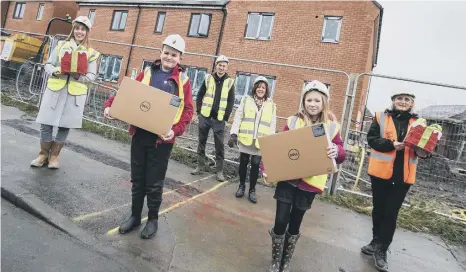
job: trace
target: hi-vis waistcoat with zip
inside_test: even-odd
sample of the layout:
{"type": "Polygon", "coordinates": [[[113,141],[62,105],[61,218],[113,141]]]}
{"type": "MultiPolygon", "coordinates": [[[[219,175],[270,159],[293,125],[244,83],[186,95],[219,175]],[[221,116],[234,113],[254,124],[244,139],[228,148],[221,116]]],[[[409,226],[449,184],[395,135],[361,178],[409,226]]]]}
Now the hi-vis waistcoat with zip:
{"type": "MultiPolygon", "coordinates": [[[[76,81],[70,77],[69,80],[64,79],[50,76],[47,83],[47,88],[53,91],[59,91],[68,83],[68,93],[75,96],[87,94],[88,90],[88,86],[80,82],[76,81]]],[[[59,41],[57,46],[58,66],[57,68],[60,72],[61,62],[61,58],[67,51],[73,54],[77,54],[80,52],[86,52],[88,60],[88,62],[96,61],[99,57],[100,53],[95,50],[91,48],[86,49],[84,46],[80,45],[78,47],[74,52],[69,41],[59,41]]]]}
{"type": "MultiPolygon", "coordinates": [[[[184,108],[185,101],[184,100],[184,94],[183,87],[187,80],[189,80],[188,76],[184,73],[180,72],[179,74],[178,85],[178,91],[180,100],[181,100],[177,114],[173,123],[173,124],[177,124],[179,121],[183,112],[184,108]]],[[[146,67],[146,68],[144,72],[144,77],[142,81],[141,81],[143,84],[150,85],[151,79],[152,74],[151,67],[146,67]]]]}
{"type": "MultiPolygon", "coordinates": [[[[301,179],[308,184],[322,191],[324,191],[328,175],[324,174],[322,175],[314,176],[301,179]]],[[[305,123],[303,119],[296,116],[290,116],[287,121],[288,128],[291,130],[297,129],[305,127],[305,123]]],[[[338,135],[340,129],[340,125],[335,122],[329,122],[324,125],[331,141],[338,135]]]]}
{"type": "MultiPolygon", "coordinates": [[[[206,89],[205,97],[204,95],[202,102],[201,113],[203,116],[208,118],[210,116],[214,101],[216,90],[216,83],[214,78],[211,74],[207,74],[205,79],[206,89]]],[[[231,87],[232,87],[234,83],[234,79],[228,78],[224,80],[221,92],[221,96],[220,100],[218,113],[217,118],[219,121],[223,121],[223,120],[227,106],[229,91],[231,87]]]]}
{"type": "MultiPolygon", "coordinates": [[[[253,142],[256,129],[255,125],[258,112],[257,113],[255,102],[252,98],[248,96],[242,99],[240,107],[243,106],[243,116],[239,127],[238,138],[239,142],[246,146],[251,146],[253,142]]],[[[260,119],[259,124],[257,128],[257,136],[256,138],[272,134],[271,126],[273,115],[275,108],[275,104],[271,101],[265,101],[262,106],[260,119]]],[[[259,150],[259,141],[255,141],[255,145],[259,150]]]]}
{"type": "MultiPolygon", "coordinates": [[[[372,148],[369,160],[368,174],[386,180],[392,179],[394,163],[396,156],[396,150],[388,152],[379,152],[373,149],[372,148]]],[[[375,115],[380,128],[380,137],[393,141],[397,141],[397,131],[391,115],[377,111],[375,115]]],[[[416,171],[418,159],[414,152],[414,149],[405,146],[404,153],[404,175],[403,182],[410,184],[414,184],[416,176],[416,171]]],[[[410,118],[409,122],[408,131],[415,120],[414,118],[410,118]]]]}

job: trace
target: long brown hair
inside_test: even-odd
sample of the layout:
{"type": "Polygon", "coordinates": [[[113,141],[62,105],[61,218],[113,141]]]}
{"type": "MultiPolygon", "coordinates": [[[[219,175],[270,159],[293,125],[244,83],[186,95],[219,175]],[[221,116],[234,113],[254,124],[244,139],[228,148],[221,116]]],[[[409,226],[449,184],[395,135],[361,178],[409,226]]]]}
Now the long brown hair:
{"type": "Polygon", "coordinates": [[[311,92],[316,90],[311,90],[305,93],[304,94],[301,103],[302,109],[296,113],[296,116],[304,120],[305,124],[306,127],[315,123],[326,123],[330,121],[336,121],[336,117],[335,116],[330,110],[329,99],[323,94],[317,91],[321,96],[322,106],[322,111],[319,115],[316,121],[317,122],[313,122],[311,117],[306,110],[305,105],[306,98],[311,92]]]}
{"type": "Polygon", "coordinates": [[[254,84],[252,91],[252,96],[253,98],[256,94],[256,91],[262,82],[263,84],[264,82],[266,89],[266,91],[264,96],[264,100],[267,100],[269,96],[269,90],[268,83],[263,81],[258,81],[258,82],[254,84]]]}
{"type": "Polygon", "coordinates": [[[82,44],[87,48],[90,48],[91,46],[89,39],[89,34],[90,30],[83,24],[79,23],[75,23],[74,25],[73,23],[72,29],[70,33],[66,39],[66,41],[71,41],[69,40],[74,39],[76,43],[77,42],[74,36],[74,31],[78,25],[80,25],[84,27],[87,31],[86,30],[86,35],[84,39],[81,43],[82,44]]]}

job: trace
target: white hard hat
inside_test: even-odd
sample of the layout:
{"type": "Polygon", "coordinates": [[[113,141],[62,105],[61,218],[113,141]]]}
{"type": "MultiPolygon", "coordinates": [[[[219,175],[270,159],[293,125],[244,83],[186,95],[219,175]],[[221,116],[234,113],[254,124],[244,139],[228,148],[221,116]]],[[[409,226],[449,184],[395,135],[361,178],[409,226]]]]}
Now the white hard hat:
{"type": "Polygon", "coordinates": [[[303,94],[304,94],[312,90],[315,90],[325,95],[327,98],[328,99],[330,98],[329,91],[326,85],[323,83],[319,81],[315,80],[312,81],[306,84],[303,90],[303,94]]]}
{"type": "Polygon", "coordinates": [[[268,80],[263,76],[258,76],[254,81],[254,85],[257,83],[262,81],[263,82],[267,84],[268,86],[268,80]]]}
{"type": "Polygon", "coordinates": [[[72,21],[72,24],[81,23],[85,25],[88,29],[89,30],[91,30],[92,26],[92,24],[90,20],[87,16],[80,16],[76,18],[72,21]]]}
{"type": "Polygon", "coordinates": [[[227,57],[223,55],[220,55],[216,60],[215,62],[216,64],[220,62],[224,62],[229,63],[229,61],[227,57]]]}
{"type": "Polygon", "coordinates": [[[166,45],[182,53],[186,52],[185,51],[185,42],[183,38],[178,34],[173,34],[168,36],[167,36],[163,42],[163,45],[166,45]]]}
{"type": "Polygon", "coordinates": [[[394,92],[393,92],[391,97],[392,101],[395,97],[399,96],[404,95],[412,97],[413,101],[415,98],[415,97],[414,93],[407,91],[396,91],[394,92]]]}

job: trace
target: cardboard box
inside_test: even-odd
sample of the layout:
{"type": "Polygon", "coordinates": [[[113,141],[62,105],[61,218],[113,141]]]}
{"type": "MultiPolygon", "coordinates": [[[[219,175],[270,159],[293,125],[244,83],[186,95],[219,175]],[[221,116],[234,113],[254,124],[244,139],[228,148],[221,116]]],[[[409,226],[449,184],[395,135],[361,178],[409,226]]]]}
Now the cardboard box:
{"type": "Polygon", "coordinates": [[[170,130],[176,117],[181,100],[178,96],[167,93],[163,91],[144,84],[128,77],[126,77],[122,80],[121,84],[110,109],[110,114],[112,117],[159,135],[166,135],[170,130]]]}
{"type": "Polygon", "coordinates": [[[264,166],[264,171],[268,176],[267,180],[272,183],[325,174],[331,174],[337,171],[337,167],[334,159],[330,159],[327,155],[327,149],[331,141],[328,135],[326,127],[321,123],[316,125],[294,130],[284,132],[259,138],[259,142],[264,166]]]}

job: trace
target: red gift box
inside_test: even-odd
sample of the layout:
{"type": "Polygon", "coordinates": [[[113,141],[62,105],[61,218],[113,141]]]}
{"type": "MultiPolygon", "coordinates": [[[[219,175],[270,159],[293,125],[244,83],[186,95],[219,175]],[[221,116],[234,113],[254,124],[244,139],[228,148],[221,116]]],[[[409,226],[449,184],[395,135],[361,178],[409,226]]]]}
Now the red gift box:
{"type": "Polygon", "coordinates": [[[69,52],[65,52],[65,53],[61,59],[61,72],[64,73],[72,73],[87,74],[88,66],[88,61],[86,52],[78,52],[76,51],[71,53],[69,52]]]}
{"type": "Polygon", "coordinates": [[[404,140],[405,145],[409,147],[415,146],[421,148],[426,151],[430,153],[434,150],[442,134],[442,128],[438,124],[434,124],[426,127],[426,119],[419,119],[413,123],[404,140]]]}

